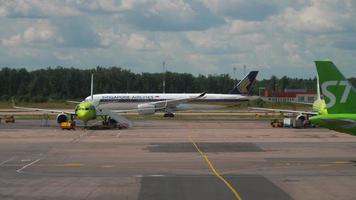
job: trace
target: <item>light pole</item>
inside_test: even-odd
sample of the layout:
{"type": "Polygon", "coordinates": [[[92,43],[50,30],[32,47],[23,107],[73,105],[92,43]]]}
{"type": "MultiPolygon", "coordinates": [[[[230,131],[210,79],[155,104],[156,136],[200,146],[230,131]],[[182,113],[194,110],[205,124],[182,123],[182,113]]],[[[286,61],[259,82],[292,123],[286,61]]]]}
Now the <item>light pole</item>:
{"type": "Polygon", "coordinates": [[[258,91],[260,97],[264,96],[264,93],[262,96],[261,91],[265,92],[263,91],[265,91],[265,87],[259,87],[258,89],[259,93],[258,91]]]}
{"type": "Polygon", "coordinates": [[[166,71],[165,62],[164,60],[162,64],[163,70],[163,78],[162,87],[163,91],[161,92],[165,93],[165,88],[166,82],[165,81],[166,71]]]}

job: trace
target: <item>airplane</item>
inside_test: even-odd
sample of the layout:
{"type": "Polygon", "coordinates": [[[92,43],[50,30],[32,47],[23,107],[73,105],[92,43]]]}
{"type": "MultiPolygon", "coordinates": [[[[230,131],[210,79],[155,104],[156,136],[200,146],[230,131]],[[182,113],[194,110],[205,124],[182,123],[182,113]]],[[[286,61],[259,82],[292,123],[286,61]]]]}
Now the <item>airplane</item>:
{"type": "Polygon", "coordinates": [[[194,105],[184,105],[185,101],[175,101],[175,99],[189,99],[189,103],[192,102],[235,102],[252,100],[260,97],[258,97],[249,95],[255,82],[258,71],[252,71],[244,77],[228,94],[206,94],[198,98],[191,99],[191,97],[197,97],[201,95],[197,93],[124,93],[96,94],[93,96],[88,96],[84,101],[97,101],[101,108],[113,109],[124,108],[137,109],[139,114],[153,114],[159,111],[165,112],[164,117],[174,117],[174,112],[179,111],[193,109],[194,105]]]}
{"type": "Polygon", "coordinates": [[[324,96],[327,110],[329,112],[326,114],[322,114],[311,117],[310,120],[313,124],[333,130],[340,132],[347,133],[352,135],[356,135],[356,93],[355,89],[351,84],[337,68],[332,61],[315,61],[316,67],[320,81],[322,92],[324,96]]]}
{"type": "MultiPolygon", "coordinates": [[[[46,109],[23,107],[19,107],[15,105],[13,100],[13,107],[17,109],[45,112],[48,113],[58,113],[56,120],[58,124],[71,120],[72,122],[75,118],[83,122],[86,128],[88,121],[94,120],[101,117],[103,125],[108,125],[113,127],[126,128],[132,127],[132,123],[119,113],[134,112],[144,112],[147,108],[142,107],[142,108],[127,110],[111,110],[99,107],[99,102],[94,99],[93,88],[93,74],[91,80],[91,91],[90,96],[83,101],[78,103],[74,111],[69,111],[50,109],[46,109]]],[[[156,109],[166,109],[167,105],[183,103],[198,99],[204,97],[206,93],[204,92],[200,94],[188,95],[183,97],[179,97],[172,99],[166,99],[158,101],[156,109]]]]}
{"type": "Polygon", "coordinates": [[[321,98],[320,88],[319,83],[319,79],[317,75],[317,98],[312,104],[306,103],[302,103],[305,104],[312,105],[312,111],[293,110],[285,109],[279,109],[265,108],[253,107],[249,107],[249,109],[256,110],[266,111],[271,112],[276,112],[285,113],[296,114],[296,118],[294,119],[304,121],[308,119],[313,116],[319,115],[323,115],[328,113],[328,111],[326,108],[325,100],[321,98]]]}

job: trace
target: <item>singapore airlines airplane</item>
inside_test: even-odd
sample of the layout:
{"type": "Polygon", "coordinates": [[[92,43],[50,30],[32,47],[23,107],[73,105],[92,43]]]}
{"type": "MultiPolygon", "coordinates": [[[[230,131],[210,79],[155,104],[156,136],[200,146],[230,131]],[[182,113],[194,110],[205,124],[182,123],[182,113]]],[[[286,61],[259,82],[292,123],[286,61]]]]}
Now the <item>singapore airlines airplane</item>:
{"type": "MultiPolygon", "coordinates": [[[[59,123],[70,121],[77,119],[84,122],[85,127],[90,120],[101,119],[104,125],[110,125],[114,127],[118,127],[127,128],[132,126],[132,123],[119,113],[134,112],[138,112],[142,114],[148,114],[163,110],[164,111],[170,111],[175,108],[180,104],[198,100],[205,97],[206,93],[196,94],[185,94],[180,96],[180,94],[122,94],[122,96],[116,94],[94,95],[93,92],[93,76],[92,74],[91,83],[91,95],[81,102],[72,102],[77,104],[74,111],[68,111],[52,109],[31,108],[27,107],[20,107],[13,105],[14,108],[19,109],[43,112],[48,113],[58,113],[56,120],[59,123]],[[105,108],[101,105],[106,101],[101,99],[105,99],[108,103],[107,99],[112,99],[118,102],[124,101],[130,101],[136,103],[137,108],[128,110],[113,110],[105,108]],[[100,98],[104,96],[110,96],[112,97],[100,98]]],[[[252,72],[244,78],[230,93],[237,93],[241,91],[245,93],[250,91],[255,79],[257,72],[252,72]]],[[[241,101],[245,97],[238,94],[230,94],[226,96],[240,96],[241,101]]],[[[226,100],[232,100],[232,98],[225,97],[226,100]]],[[[214,94],[210,94],[213,96],[208,99],[214,99],[214,94]]],[[[219,99],[215,95],[215,100],[219,99]]],[[[223,99],[221,96],[220,99],[223,99]]]]}
{"type": "Polygon", "coordinates": [[[88,101],[93,99],[93,101],[98,102],[99,107],[110,109],[136,109],[141,114],[153,114],[158,111],[162,111],[165,112],[164,117],[174,117],[173,112],[192,109],[195,106],[188,106],[184,103],[197,102],[235,102],[246,101],[258,98],[259,97],[249,95],[254,84],[258,71],[252,71],[247,75],[227,94],[212,94],[204,93],[204,95],[197,93],[124,93],[96,94],[92,97],[90,96],[85,99],[88,101]],[[194,97],[200,97],[198,98],[192,98],[194,97]]]}

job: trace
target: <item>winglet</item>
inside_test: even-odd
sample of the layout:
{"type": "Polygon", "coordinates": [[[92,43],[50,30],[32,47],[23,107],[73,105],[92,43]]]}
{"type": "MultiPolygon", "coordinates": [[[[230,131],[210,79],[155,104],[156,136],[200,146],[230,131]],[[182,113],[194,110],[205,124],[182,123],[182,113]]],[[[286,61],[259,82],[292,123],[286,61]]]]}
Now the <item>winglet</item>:
{"type": "Polygon", "coordinates": [[[321,96],[320,89],[319,77],[317,73],[317,100],[321,100],[321,96]]]}
{"type": "Polygon", "coordinates": [[[10,98],[12,99],[12,107],[15,108],[16,108],[14,97],[10,98]]]}
{"type": "Polygon", "coordinates": [[[197,98],[199,98],[204,97],[207,93],[208,92],[204,92],[200,94],[197,98]]]}

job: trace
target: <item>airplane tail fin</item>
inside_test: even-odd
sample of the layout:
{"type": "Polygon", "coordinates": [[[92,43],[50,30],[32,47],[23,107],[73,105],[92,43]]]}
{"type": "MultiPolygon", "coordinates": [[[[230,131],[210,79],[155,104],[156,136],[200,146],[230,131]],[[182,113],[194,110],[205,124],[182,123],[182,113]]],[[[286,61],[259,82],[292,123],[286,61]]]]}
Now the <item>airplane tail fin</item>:
{"type": "Polygon", "coordinates": [[[333,62],[329,61],[315,61],[322,92],[326,103],[326,107],[329,114],[344,113],[356,113],[356,92],[352,85],[336,67],[333,62]]]}
{"type": "Polygon", "coordinates": [[[229,93],[230,94],[250,94],[254,84],[255,84],[257,73],[258,75],[258,71],[252,71],[242,79],[229,93]]]}

